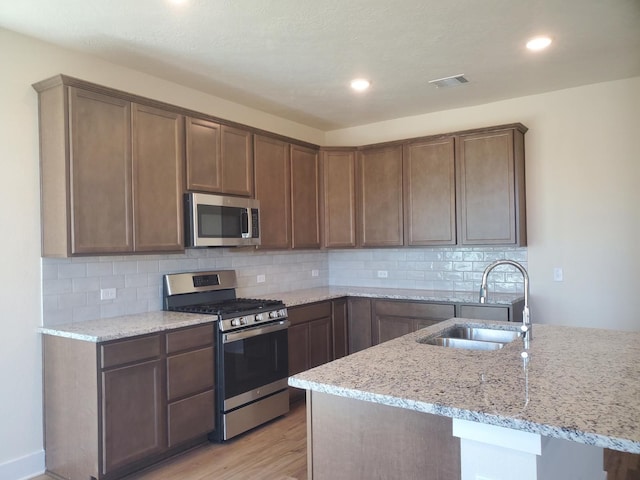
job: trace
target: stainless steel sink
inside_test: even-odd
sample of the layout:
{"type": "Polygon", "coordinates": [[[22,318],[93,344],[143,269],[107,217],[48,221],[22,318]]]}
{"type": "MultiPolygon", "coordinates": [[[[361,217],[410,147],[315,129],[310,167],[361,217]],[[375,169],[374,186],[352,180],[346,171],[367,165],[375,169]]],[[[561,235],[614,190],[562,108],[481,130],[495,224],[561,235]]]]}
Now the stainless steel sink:
{"type": "Polygon", "coordinates": [[[418,339],[419,343],[462,349],[477,350],[498,350],[508,343],[519,337],[519,331],[494,329],[486,327],[454,326],[435,335],[418,339]]]}
{"type": "Polygon", "coordinates": [[[502,330],[479,327],[468,327],[458,326],[445,331],[443,336],[449,338],[473,340],[489,342],[508,343],[518,338],[519,334],[517,331],[502,330]]]}
{"type": "Polygon", "coordinates": [[[503,347],[504,343],[463,339],[459,338],[439,337],[435,337],[426,340],[424,343],[441,346],[454,348],[474,350],[497,350],[503,347]]]}

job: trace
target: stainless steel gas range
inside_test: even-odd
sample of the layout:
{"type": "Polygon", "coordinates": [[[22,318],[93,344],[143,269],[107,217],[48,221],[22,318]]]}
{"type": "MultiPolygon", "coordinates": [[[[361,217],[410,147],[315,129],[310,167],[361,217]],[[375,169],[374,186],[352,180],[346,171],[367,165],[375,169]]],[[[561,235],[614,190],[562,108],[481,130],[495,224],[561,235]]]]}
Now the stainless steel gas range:
{"type": "Polygon", "coordinates": [[[170,274],[164,276],[164,309],[192,313],[217,315],[218,319],[216,323],[216,430],[210,439],[218,441],[227,440],[289,411],[289,399],[287,387],[288,369],[288,330],[287,309],[282,301],[257,299],[237,298],[235,290],[237,283],[235,271],[231,270],[170,274]]]}

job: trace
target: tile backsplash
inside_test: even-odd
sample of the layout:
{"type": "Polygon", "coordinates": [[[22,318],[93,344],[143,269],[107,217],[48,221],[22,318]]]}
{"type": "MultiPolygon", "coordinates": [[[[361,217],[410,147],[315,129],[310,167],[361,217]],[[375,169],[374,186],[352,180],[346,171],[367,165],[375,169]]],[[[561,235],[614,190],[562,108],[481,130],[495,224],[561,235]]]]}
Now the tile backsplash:
{"type": "MultiPolygon", "coordinates": [[[[331,285],[368,286],[465,291],[478,290],[483,268],[494,259],[507,258],[521,262],[526,268],[527,248],[474,248],[370,249],[365,250],[299,251],[266,252],[240,248],[192,249],[183,254],[164,255],[87,257],[67,259],[42,258],[43,326],[49,326],[158,310],[162,310],[162,274],[178,272],[223,269],[235,269],[238,277],[238,296],[252,296],[331,285]],[[116,288],[115,300],[100,300],[100,289],[116,288]],[[257,283],[258,274],[265,276],[265,283],[257,283]],[[379,278],[379,272],[386,272],[387,278],[379,278]]],[[[522,278],[512,267],[502,267],[491,274],[489,289],[494,292],[522,292],[522,278]]]]}

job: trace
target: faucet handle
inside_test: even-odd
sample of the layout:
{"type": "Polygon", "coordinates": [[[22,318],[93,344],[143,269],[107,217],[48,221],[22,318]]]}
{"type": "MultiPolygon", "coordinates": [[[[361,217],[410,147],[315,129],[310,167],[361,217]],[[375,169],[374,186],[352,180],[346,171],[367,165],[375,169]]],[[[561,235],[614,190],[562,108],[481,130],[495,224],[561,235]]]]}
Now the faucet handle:
{"type": "Polygon", "coordinates": [[[487,293],[487,285],[483,283],[484,284],[481,284],[479,295],[479,303],[483,304],[486,303],[487,293]]]}

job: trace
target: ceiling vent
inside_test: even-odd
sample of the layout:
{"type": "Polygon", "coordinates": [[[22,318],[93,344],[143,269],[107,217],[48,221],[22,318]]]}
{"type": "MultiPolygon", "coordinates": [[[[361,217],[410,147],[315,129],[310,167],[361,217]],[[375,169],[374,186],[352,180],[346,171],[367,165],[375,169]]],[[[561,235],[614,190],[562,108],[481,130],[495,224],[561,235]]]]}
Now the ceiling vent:
{"type": "Polygon", "coordinates": [[[451,76],[438,79],[430,80],[428,83],[433,85],[439,88],[456,86],[461,84],[468,83],[468,80],[464,76],[464,74],[459,74],[457,75],[451,76]]]}

